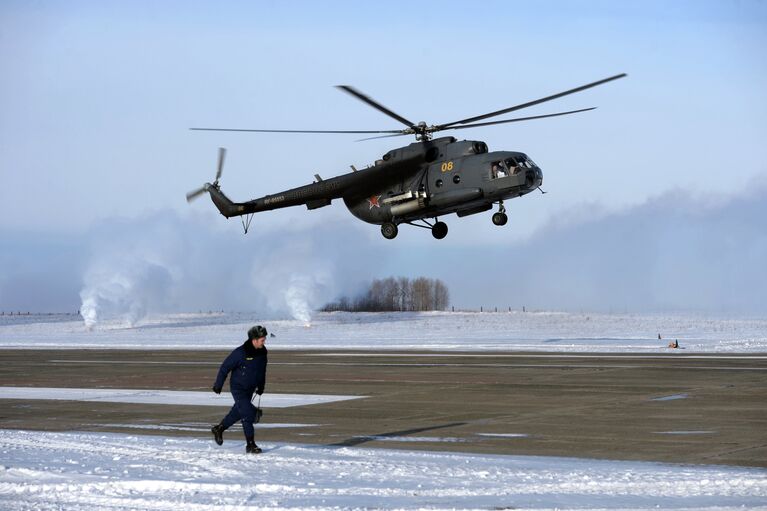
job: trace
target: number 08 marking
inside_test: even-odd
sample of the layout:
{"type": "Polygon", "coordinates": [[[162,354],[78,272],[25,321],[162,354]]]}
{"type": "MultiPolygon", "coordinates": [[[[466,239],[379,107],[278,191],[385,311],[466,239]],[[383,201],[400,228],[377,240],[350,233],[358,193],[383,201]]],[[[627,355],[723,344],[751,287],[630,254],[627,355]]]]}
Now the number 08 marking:
{"type": "Polygon", "coordinates": [[[452,171],[454,166],[452,161],[448,161],[450,162],[443,162],[441,166],[441,171],[444,172],[452,171]]]}

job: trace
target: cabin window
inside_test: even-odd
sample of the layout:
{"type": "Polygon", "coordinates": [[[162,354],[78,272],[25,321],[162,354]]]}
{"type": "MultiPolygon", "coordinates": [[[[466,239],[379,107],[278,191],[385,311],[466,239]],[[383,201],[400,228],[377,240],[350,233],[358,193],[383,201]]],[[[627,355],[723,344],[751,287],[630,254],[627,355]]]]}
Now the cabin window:
{"type": "Polygon", "coordinates": [[[453,178],[453,182],[456,184],[460,183],[461,180],[460,175],[456,174],[453,178]]]}
{"type": "Polygon", "coordinates": [[[488,152],[488,148],[486,144],[483,142],[474,142],[473,147],[473,152],[476,154],[483,154],[488,152]]]}
{"type": "Polygon", "coordinates": [[[495,179],[508,176],[509,172],[507,164],[508,160],[505,162],[501,160],[491,162],[490,175],[491,179],[495,179]]]}
{"type": "Polygon", "coordinates": [[[443,186],[443,182],[442,179],[437,179],[435,183],[436,187],[438,187],[438,188],[443,186]]]}

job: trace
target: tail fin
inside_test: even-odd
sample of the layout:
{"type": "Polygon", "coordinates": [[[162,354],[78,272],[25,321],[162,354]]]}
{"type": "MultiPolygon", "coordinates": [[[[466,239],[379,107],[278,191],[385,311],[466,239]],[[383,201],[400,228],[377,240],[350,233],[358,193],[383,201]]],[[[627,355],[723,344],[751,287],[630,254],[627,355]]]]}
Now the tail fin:
{"type": "Polygon", "coordinates": [[[211,185],[207,190],[209,193],[213,202],[222,215],[228,218],[235,216],[246,214],[245,208],[243,204],[232,202],[217,186],[211,185]]]}

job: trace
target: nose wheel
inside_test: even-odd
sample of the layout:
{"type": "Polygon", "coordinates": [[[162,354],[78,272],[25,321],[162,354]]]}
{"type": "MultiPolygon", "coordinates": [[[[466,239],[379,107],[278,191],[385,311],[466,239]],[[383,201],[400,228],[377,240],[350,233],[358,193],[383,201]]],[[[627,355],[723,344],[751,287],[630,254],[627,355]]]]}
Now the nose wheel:
{"type": "Polygon", "coordinates": [[[499,206],[499,211],[492,216],[492,221],[494,225],[501,226],[505,225],[508,221],[508,216],[506,215],[506,211],[502,201],[500,201],[499,206]]]}
{"type": "Polygon", "coordinates": [[[504,213],[495,213],[492,217],[492,221],[494,225],[501,226],[505,225],[508,221],[508,216],[504,213]]]}

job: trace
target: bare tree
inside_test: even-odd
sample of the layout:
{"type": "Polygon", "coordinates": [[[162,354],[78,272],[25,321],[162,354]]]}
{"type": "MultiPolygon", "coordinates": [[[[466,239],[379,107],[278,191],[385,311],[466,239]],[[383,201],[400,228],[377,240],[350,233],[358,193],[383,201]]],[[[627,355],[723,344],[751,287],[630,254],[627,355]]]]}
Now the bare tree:
{"type": "Polygon", "coordinates": [[[413,309],[417,311],[422,311],[431,310],[432,306],[432,298],[433,294],[432,289],[432,282],[428,279],[424,277],[419,277],[414,280],[412,285],[413,303],[413,309]]]}
{"type": "Polygon", "coordinates": [[[384,282],[376,278],[372,283],[369,289],[369,306],[372,311],[380,311],[384,310],[385,303],[385,299],[384,282]]]}
{"type": "Polygon", "coordinates": [[[447,287],[441,280],[437,279],[434,283],[434,297],[433,306],[434,310],[444,310],[448,307],[449,303],[449,292],[447,287]]]}
{"type": "Polygon", "coordinates": [[[354,299],[343,297],[336,302],[328,303],[323,307],[322,311],[367,311],[371,312],[382,311],[415,311],[442,310],[446,309],[449,303],[449,293],[446,285],[441,280],[422,277],[411,280],[406,277],[394,278],[390,277],[382,280],[378,279],[373,280],[366,291],[354,299]]]}
{"type": "Polygon", "coordinates": [[[397,282],[395,278],[390,277],[382,280],[381,310],[390,311],[394,311],[398,310],[396,306],[397,290],[397,282]]]}
{"type": "Polygon", "coordinates": [[[411,281],[406,277],[399,277],[398,280],[400,297],[399,298],[399,306],[398,310],[403,311],[408,311],[412,310],[412,288],[411,281]]]}

